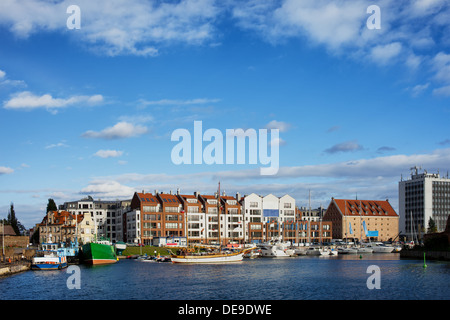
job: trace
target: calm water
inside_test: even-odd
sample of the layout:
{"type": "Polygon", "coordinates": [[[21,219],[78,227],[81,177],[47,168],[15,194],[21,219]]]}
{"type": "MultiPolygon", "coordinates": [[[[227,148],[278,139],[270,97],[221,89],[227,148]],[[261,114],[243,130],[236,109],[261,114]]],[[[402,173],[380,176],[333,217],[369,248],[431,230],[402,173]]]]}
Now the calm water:
{"type": "Polygon", "coordinates": [[[359,259],[358,255],[343,255],[336,257],[303,257],[276,259],[264,258],[248,260],[236,264],[184,265],[165,263],[147,263],[134,260],[122,260],[113,265],[101,266],[80,266],[80,289],[68,289],[67,281],[70,276],[65,270],[44,272],[30,271],[0,279],[0,299],[57,299],[70,300],[74,299],[179,300],[271,300],[338,299],[342,300],[365,299],[382,299],[395,300],[416,299],[435,300],[450,299],[450,263],[427,261],[427,268],[423,269],[423,261],[415,260],[401,260],[398,254],[371,254],[359,259]],[[377,265],[381,270],[380,289],[368,290],[366,281],[372,274],[367,272],[367,268],[372,265],[377,265]]]}

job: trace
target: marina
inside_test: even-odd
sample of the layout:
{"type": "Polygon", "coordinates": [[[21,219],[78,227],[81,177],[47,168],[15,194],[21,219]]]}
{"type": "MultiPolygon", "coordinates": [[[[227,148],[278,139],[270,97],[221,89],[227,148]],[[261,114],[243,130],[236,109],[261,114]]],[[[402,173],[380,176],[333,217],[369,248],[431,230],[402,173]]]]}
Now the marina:
{"type": "Polygon", "coordinates": [[[80,290],[68,289],[67,282],[71,274],[63,270],[41,272],[27,271],[0,279],[0,299],[5,300],[13,299],[28,300],[42,299],[75,300],[133,300],[137,299],[152,300],[334,300],[446,300],[450,298],[450,263],[443,261],[427,261],[427,267],[423,268],[423,259],[403,259],[396,253],[379,253],[360,256],[352,254],[331,256],[315,256],[305,255],[281,259],[262,258],[250,259],[245,258],[240,262],[228,264],[203,264],[143,263],[136,259],[122,259],[114,264],[94,266],[79,264],[80,290]],[[368,268],[374,265],[380,267],[380,290],[370,290],[366,284],[371,274],[367,273],[368,268]]]}

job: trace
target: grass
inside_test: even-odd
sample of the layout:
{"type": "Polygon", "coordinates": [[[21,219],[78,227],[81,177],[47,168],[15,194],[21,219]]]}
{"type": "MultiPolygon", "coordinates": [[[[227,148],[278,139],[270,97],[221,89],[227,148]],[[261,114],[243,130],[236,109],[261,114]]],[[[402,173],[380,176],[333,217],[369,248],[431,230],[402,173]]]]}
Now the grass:
{"type": "Polygon", "coordinates": [[[133,247],[127,246],[127,248],[123,251],[122,256],[139,255],[143,255],[147,254],[147,255],[151,256],[155,255],[155,250],[157,256],[158,254],[162,256],[170,255],[170,254],[166,248],[162,247],[149,246],[139,247],[133,247]]]}

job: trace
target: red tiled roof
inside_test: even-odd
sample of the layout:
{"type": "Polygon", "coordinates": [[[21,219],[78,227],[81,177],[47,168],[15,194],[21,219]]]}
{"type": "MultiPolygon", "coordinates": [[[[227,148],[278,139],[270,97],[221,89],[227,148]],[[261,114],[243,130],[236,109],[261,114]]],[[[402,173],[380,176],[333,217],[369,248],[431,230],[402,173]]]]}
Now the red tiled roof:
{"type": "Polygon", "coordinates": [[[137,193],[138,196],[141,202],[145,202],[157,204],[158,202],[157,198],[151,193],[137,193]]]}
{"type": "Polygon", "coordinates": [[[163,193],[159,193],[158,195],[163,202],[164,206],[165,205],[171,206],[178,205],[180,202],[176,196],[177,195],[163,193]]]}
{"type": "Polygon", "coordinates": [[[351,216],[355,215],[356,216],[389,216],[398,217],[398,215],[392,207],[389,201],[369,200],[340,199],[334,199],[334,201],[343,215],[351,216]]]}

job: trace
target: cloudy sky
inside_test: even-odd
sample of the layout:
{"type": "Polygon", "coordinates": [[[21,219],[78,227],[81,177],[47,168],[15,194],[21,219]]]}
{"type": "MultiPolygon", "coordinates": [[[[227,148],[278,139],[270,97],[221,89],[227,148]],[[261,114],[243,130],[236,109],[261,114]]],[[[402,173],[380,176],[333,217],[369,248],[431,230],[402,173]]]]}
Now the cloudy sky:
{"type": "Polygon", "coordinates": [[[327,205],[332,197],[343,198],[388,199],[398,209],[398,182],[401,176],[408,178],[412,165],[445,175],[450,168],[450,6],[447,0],[324,1],[320,0],[173,0],[169,1],[135,0],[75,1],[7,0],[0,3],[0,217],[6,217],[10,202],[14,203],[18,219],[28,228],[41,221],[49,197],[58,204],[90,195],[97,199],[129,199],[135,191],[170,191],[214,193],[219,180],[226,193],[292,195],[300,206],[307,206],[310,189],[313,206],[327,205]],[[225,135],[226,129],[279,129],[279,140],[268,142],[268,148],[278,146],[280,167],[276,176],[260,176],[261,163],[248,164],[174,164],[170,154],[177,143],[170,139],[175,129],[187,129],[194,136],[194,121],[202,121],[203,130],[216,129],[225,135]],[[366,9],[375,3],[380,9],[380,29],[368,28],[367,21],[374,12],[366,9]],[[78,21],[73,11],[66,9],[75,4],[80,9],[78,21]],[[79,22],[80,28],[68,28],[79,22]]]}

